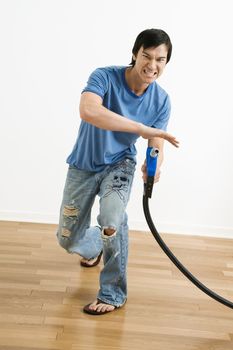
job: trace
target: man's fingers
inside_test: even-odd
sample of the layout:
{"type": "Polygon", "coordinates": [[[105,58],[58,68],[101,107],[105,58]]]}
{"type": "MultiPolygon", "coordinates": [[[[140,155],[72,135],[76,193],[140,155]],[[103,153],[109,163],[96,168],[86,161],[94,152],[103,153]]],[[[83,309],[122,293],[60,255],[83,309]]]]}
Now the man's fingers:
{"type": "Polygon", "coordinates": [[[158,182],[160,178],[161,171],[159,169],[157,173],[156,171],[156,174],[154,178],[154,183],[158,182]]]}
{"type": "Polygon", "coordinates": [[[179,142],[175,137],[171,142],[174,146],[178,148],[179,146],[179,142]]]}
{"type": "Polygon", "coordinates": [[[146,171],[146,165],[144,163],[141,167],[141,171],[144,172],[146,171]]]}
{"type": "Polygon", "coordinates": [[[168,141],[173,145],[176,147],[179,147],[179,141],[176,139],[177,138],[167,133],[165,133],[164,138],[164,139],[168,141]]]}

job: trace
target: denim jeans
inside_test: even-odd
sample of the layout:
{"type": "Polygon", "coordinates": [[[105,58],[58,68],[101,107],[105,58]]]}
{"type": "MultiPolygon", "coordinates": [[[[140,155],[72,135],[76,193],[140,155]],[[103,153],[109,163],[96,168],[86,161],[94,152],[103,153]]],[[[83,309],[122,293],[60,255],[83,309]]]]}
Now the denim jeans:
{"type": "Polygon", "coordinates": [[[103,258],[104,266],[100,274],[100,287],[97,298],[104,302],[111,304],[118,307],[124,304],[127,298],[127,270],[128,248],[128,234],[127,215],[125,211],[128,202],[133,180],[135,168],[135,161],[127,159],[108,166],[101,172],[92,172],[78,169],[69,165],[64,191],[60,214],[59,228],[57,234],[59,244],[70,253],[74,253],[78,254],[86,259],[91,259],[97,257],[103,249],[103,258]],[[91,211],[96,195],[100,197],[99,204],[99,213],[97,220],[100,226],[90,227],[91,215],[91,211]],[[112,228],[116,231],[110,236],[104,234],[104,229],[112,228]]]}

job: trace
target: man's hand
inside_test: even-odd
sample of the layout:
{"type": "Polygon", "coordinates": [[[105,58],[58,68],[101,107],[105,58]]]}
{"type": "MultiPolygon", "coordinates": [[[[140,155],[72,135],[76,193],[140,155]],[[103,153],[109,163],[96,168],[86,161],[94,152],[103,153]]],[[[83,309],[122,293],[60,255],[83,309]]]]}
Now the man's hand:
{"type": "MultiPolygon", "coordinates": [[[[142,174],[142,178],[144,183],[148,182],[147,181],[147,176],[146,161],[145,161],[141,168],[142,174]]],[[[154,177],[154,183],[158,182],[159,181],[161,172],[159,168],[157,167],[155,176],[154,177]]]]}
{"type": "Polygon", "coordinates": [[[179,147],[179,141],[172,135],[160,129],[158,129],[146,126],[142,124],[141,125],[141,129],[140,136],[141,136],[146,139],[151,139],[157,137],[159,137],[166,140],[176,147],[179,147]]]}

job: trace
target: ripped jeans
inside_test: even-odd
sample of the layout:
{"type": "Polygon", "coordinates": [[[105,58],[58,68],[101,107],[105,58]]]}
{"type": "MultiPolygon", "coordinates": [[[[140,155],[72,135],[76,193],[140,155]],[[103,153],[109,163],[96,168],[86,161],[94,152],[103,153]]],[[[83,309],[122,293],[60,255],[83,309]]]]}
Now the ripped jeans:
{"type": "Polygon", "coordinates": [[[57,234],[59,244],[70,253],[74,253],[78,254],[86,259],[91,259],[97,257],[103,249],[103,257],[104,267],[100,274],[100,287],[97,298],[104,302],[111,304],[118,307],[124,304],[127,298],[127,270],[128,248],[128,234],[127,215],[125,211],[129,199],[135,168],[135,161],[126,159],[112,165],[108,166],[101,172],[92,172],[78,169],[72,166],[69,166],[63,197],[61,208],[59,226],[57,234]],[[99,202],[100,206],[97,220],[100,226],[90,227],[91,215],[91,211],[96,195],[100,198],[99,202]],[[103,231],[108,228],[114,229],[114,234],[107,236],[103,231]]]}

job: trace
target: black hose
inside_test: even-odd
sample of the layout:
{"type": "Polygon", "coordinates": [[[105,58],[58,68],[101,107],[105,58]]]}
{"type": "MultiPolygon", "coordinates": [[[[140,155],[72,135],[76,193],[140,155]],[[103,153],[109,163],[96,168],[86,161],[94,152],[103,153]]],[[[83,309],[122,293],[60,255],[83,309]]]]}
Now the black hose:
{"type": "Polygon", "coordinates": [[[194,284],[201,290],[209,296],[219,302],[230,308],[233,308],[233,303],[230,301],[220,296],[213,291],[211,290],[203,284],[184,267],[179,260],[178,260],[167,246],[160,236],[154,225],[153,221],[151,217],[149,209],[148,196],[144,194],[143,197],[143,208],[145,217],[148,225],[155,239],[165,253],[169,258],[184,275],[194,284]]]}

